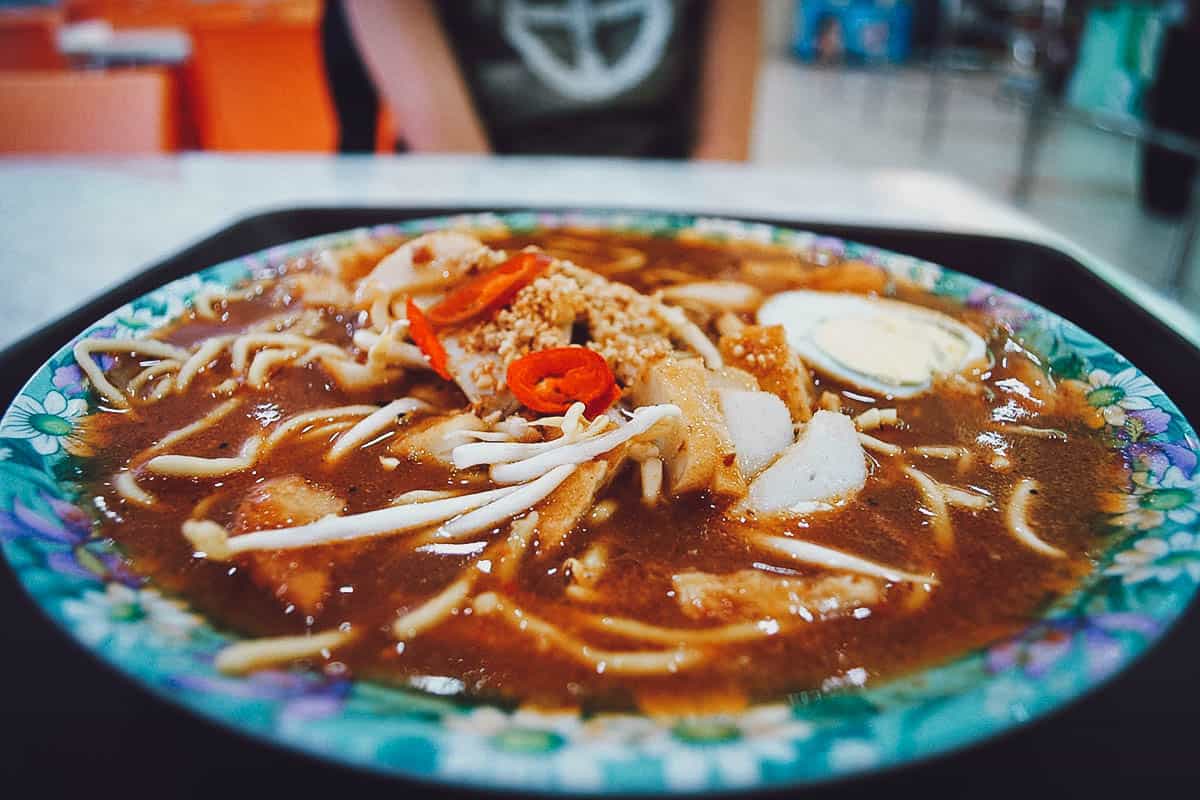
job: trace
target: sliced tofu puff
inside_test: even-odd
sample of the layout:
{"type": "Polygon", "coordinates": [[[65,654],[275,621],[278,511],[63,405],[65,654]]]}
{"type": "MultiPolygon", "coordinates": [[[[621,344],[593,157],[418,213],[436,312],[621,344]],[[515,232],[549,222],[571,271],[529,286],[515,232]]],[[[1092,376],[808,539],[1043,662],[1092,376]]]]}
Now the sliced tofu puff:
{"type": "Polygon", "coordinates": [[[595,505],[600,495],[612,482],[622,469],[628,455],[629,445],[625,444],[582,466],[565,481],[538,508],[539,519],[536,529],[540,554],[554,553],[561,548],[571,532],[576,529],[595,505]]]}
{"type": "Polygon", "coordinates": [[[856,575],[791,576],[787,577],[770,576],[756,570],[742,570],[728,574],[715,574],[697,571],[683,572],[672,576],[676,599],[682,613],[692,619],[716,623],[723,623],[750,618],[765,617],[782,620],[795,616],[811,619],[827,619],[848,614],[857,608],[880,604],[883,598],[884,588],[879,580],[856,575]]]}
{"type": "Polygon", "coordinates": [[[635,405],[674,404],[682,410],[682,424],[666,426],[655,442],[665,462],[668,492],[673,495],[708,489],[719,495],[740,496],[745,493],[745,480],[736,463],[737,455],[716,395],[709,385],[709,372],[698,359],[677,360],[668,358],[650,364],[632,391],[635,405]]]}
{"type": "Polygon", "coordinates": [[[855,496],[865,485],[867,477],[866,457],[853,422],[849,417],[839,413],[821,410],[805,425],[797,442],[789,446],[770,467],[759,474],[750,485],[748,495],[740,506],[745,510],[761,514],[802,513],[819,510],[855,496]]]}
{"type": "Polygon", "coordinates": [[[733,390],[758,391],[760,387],[758,380],[752,375],[744,370],[734,367],[726,366],[719,369],[710,371],[708,375],[708,384],[715,390],[729,389],[733,390]]]}
{"type": "Polygon", "coordinates": [[[471,403],[474,409],[485,415],[493,411],[506,411],[514,408],[517,402],[505,384],[505,366],[502,358],[493,352],[470,351],[463,347],[461,331],[442,334],[440,340],[447,354],[447,367],[454,381],[471,403]]]}
{"type": "Polygon", "coordinates": [[[757,380],[758,388],[776,395],[785,403],[794,421],[805,422],[810,418],[815,407],[815,394],[811,377],[805,364],[789,345],[784,327],[779,325],[752,325],[742,327],[736,332],[722,336],[719,341],[719,348],[727,367],[732,367],[750,374],[757,380]]]}
{"type": "Polygon", "coordinates": [[[737,281],[720,280],[716,281],[697,281],[664,288],[660,290],[660,296],[668,303],[704,313],[731,312],[752,312],[763,302],[763,296],[761,290],[749,284],[737,281]]]}
{"type": "Polygon", "coordinates": [[[449,416],[435,417],[415,421],[407,429],[406,434],[390,443],[388,449],[392,456],[413,461],[426,461],[453,469],[451,451],[455,447],[470,440],[462,434],[469,431],[481,431],[485,429],[483,421],[471,412],[449,416]]]}
{"type": "MultiPolygon", "coordinates": [[[[248,553],[244,556],[245,568],[256,583],[274,592],[283,602],[293,605],[305,614],[313,615],[319,612],[331,589],[332,571],[338,560],[354,556],[353,549],[342,548],[317,548],[248,553]]],[[[251,489],[235,511],[233,535],[310,523],[327,516],[341,513],[345,508],[345,501],[335,494],[297,475],[289,475],[265,481],[251,489]]]]}
{"type": "Polygon", "coordinates": [[[377,238],[364,236],[346,244],[318,252],[312,259],[312,263],[319,272],[333,277],[347,285],[352,285],[366,276],[376,267],[381,260],[403,244],[402,240],[389,237],[377,238]]]}
{"type": "Polygon", "coordinates": [[[407,242],[382,259],[358,285],[355,298],[358,304],[367,305],[378,297],[389,297],[402,293],[414,295],[440,291],[459,282],[473,274],[494,265],[504,258],[504,252],[491,250],[475,237],[455,231],[441,231],[423,235],[407,242]]]}
{"type": "Polygon", "coordinates": [[[280,282],[290,295],[297,299],[306,307],[315,308],[341,309],[349,306],[353,300],[353,296],[340,279],[327,273],[315,271],[311,272],[299,272],[283,276],[280,282]]]}

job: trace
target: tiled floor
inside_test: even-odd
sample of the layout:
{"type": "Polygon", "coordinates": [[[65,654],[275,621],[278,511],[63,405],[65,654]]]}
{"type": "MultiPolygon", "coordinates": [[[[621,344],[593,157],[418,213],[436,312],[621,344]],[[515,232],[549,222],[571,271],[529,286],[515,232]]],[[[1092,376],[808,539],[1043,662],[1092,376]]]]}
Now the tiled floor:
{"type": "MultiPolygon", "coordinates": [[[[917,69],[880,73],[810,68],[779,57],[766,63],[760,90],[754,157],[760,163],[834,163],[861,167],[884,166],[935,169],[954,175],[996,198],[1011,202],[1024,126],[1024,111],[998,99],[997,78],[959,74],[951,78],[942,134],[933,148],[925,145],[930,80],[927,73],[917,69]]],[[[1054,121],[1039,154],[1037,177],[1024,211],[1155,286],[1163,285],[1176,225],[1141,212],[1137,202],[1137,151],[1131,141],[1072,122],[1054,121]]],[[[1200,312],[1200,264],[1194,263],[1189,288],[1180,299],[1191,309],[1200,312]]]]}

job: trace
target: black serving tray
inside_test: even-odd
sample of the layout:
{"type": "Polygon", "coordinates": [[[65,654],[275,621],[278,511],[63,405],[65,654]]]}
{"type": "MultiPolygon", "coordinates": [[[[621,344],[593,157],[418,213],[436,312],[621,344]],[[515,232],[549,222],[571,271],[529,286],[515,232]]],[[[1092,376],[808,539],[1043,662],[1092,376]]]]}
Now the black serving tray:
{"type": "MultiPolygon", "coordinates": [[[[301,756],[203,721],[154,697],[97,662],[38,612],[6,568],[0,573],[0,768],[4,796],[25,796],[16,786],[49,798],[79,793],[130,797],[206,798],[266,794],[279,798],[323,796],[340,800],[359,797],[458,796],[457,792],[373,775],[301,756]]],[[[804,790],[805,795],[837,798],[958,797],[1014,799],[1019,793],[1063,797],[1129,797],[1175,790],[1192,797],[1200,777],[1196,730],[1200,714],[1200,611],[1194,606],[1155,649],[1111,682],[1050,717],[965,750],[875,775],[804,790]]],[[[1040,244],[999,237],[806,222],[786,219],[754,219],[859,241],[927,259],[988,281],[1036,301],[1085,328],[1127,356],[1167,392],[1191,420],[1200,420],[1200,350],[1068,255],[1040,244]]],[[[79,331],[111,310],[167,282],[213,264],[293,240],[360,226],[480,210],[467,208],[299,208],[250,216],[148,269],[0,352],[0,408],[5,408],[30,374],[79,331]]]]}

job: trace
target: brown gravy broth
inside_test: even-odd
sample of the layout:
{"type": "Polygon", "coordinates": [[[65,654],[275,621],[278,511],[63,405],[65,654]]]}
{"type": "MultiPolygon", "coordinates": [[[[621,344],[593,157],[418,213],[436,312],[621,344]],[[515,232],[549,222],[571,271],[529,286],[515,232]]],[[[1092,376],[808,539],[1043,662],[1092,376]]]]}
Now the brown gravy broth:
{"type": "MultiPolygon", "coordinates": [[[[145,448],[219,404],[213,391],[229,373],[218,368],[202,373],[189,390],[130,413],[98,413],[90,417],[85,439],[92,452],[85,492],[97,498],[102,534],[117,540],[134,569],[181,596],[224,628],[252,637],[328,630],[348,621],[360,637],[312,666],[398,684],[427,685],[429,676],[466,695],[555,707],[678,709],[729,708],[799,690],[829,689],[887,678],[953,656],[1015,631],[1047,602],[1067,590],[1092,566],[1097,493],[1115,487],[1121,466],[1069,403],[1035,423],[1067,433],[1066,441],[1008,435],[1010,470],[995,470],[973,443],[1005,396],[929,395],[879,403],[816,374],[817,390],[837,394],[844,410],[857,414],[877,404],[896,408],[906,427],[873,432],[897,445],[961,444],[980,453],[965,470],[953,460],[913,457],[908,461],[943,483],[978,488],[998,501],[988,511],[951,510],[956,546],[948,553],[936,547],[917,486],[888,460],[869,457],[873,473],[864,490],[838,513],[755,523],[758,528],[815,542],[919,573],[935,572],[940,583],[930,591],[904,584],[888,585],[883,601],[865,613],[809,622],[791,620],[777,636],[708,648],[704,665],[669,675],[607,675],[538,644],[497,619],[464,611],[412,641],[398,643],[390,627],[397,614],[444,589],[478,554],[415,552],[406,534],[278,554],[331,570],[333,590],[317,612],[308,615],[287,602],[281,592],[250,579],[243,560],[221,563],[197,558],[179,530],[200,502],[208,519],[231,525],[238,504],[253,487],[272,477],[300,474],[345,499],[348,514],[378,508],[406,490],[480,485],[478,477],[405,461],[386,471],[378,460],[386,441],[354,451],[333,467],[322,463],[332,437],[286,441],[252,469],[215,480],[147,476],[139,482],[160,501],[151,509],[128,502],[112,486],[112,476],[145,448]],[[1066,552],[1066,558],[1045,558],[1015,540],[1004,521],[1005,499],[1024,475],[1040,481],[1032,517],[1040,536],[1066,552]]],[[[752,568],[779,575],[820,574],[749,547],[723,519],[724,506],[702,493],[645,507],[633,469],[627,467],[602,497],[617,502],[611,519],[577,529],[551,558],[532,547],[511,582],[480,574],[474,591],[494,590],[563,631],[611,651],[636,649],[628,640],[579,626],[580,614],[609,614],[676,628],[708,627],[680,612],[671,577],[684,569],[723,574],[752,568]],[[564,595],[564,560],[600,541],[609,547],[609,565],[595,602],[579,603],[564,595]]],[[[513,250],[531,243],[644,291],[695,278],[746,278],[743,259],[765,263],[759,284],[767,292],[812,284],[813,268],[794,256],[752,245],[718,245],[584,232],[490,239],[489,245],[513,250]]],[[[282,370],[261,390],[239,387],[244,410],[180,444],[177,452],[210,457],[234,454],[244,439],[275,420],[306,410],[358,403],[383,404],[423,386],[440,390],[449,408],[466,401],[427,373],[411,372],[397,385],[356,393],[342,390],[315,364],[282,370]]],[[[990,320],[912,288],[898,287],[896,297],[943,310],[976,326],[994,353],[1004,354],[1009,333],[990,320]]],[[[240,328],[281,310],[281,296],[271,292],[228,305],[222,328],[240,328]]],[[[1031,365],[1017,351],[1000,356],[985,383],[1029,379],[1031,365]]],[[[358,318],[349,310],[344,317],[328,312],[316,337],[345,346],[358,318]]],[[[185,318],[159,337],[182,345],[214,333],[212,323],[185,318]]],[[[138,366],[119,356],[109,375],[129,377],[138,366]]]]}

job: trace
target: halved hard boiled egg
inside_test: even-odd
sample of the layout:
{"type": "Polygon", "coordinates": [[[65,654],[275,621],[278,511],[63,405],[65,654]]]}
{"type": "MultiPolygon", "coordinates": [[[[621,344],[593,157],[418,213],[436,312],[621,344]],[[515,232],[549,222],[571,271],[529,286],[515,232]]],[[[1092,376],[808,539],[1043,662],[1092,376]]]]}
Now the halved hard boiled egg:
{"type": "Polygon", "coordinates": [[[943,313],[904,302],[852,294],[797,290],[776,294],[758,309],[759,324],[784,326],[789,344],[813,369],[872,393],[901,397],[914,397],[930,389],[935,376],[957,373],[987,363],[986,342],[969,327],[943,313]]]}

